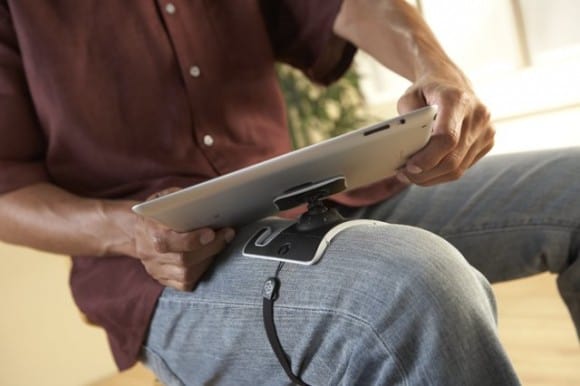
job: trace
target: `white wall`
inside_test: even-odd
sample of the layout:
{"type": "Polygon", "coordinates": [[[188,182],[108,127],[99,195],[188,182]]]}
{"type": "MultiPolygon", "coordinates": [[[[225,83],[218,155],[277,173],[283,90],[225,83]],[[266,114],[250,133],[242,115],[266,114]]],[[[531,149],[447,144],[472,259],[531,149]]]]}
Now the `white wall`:
{"type": "MultiPolygon", "coordinates": [[[[536,149],[545,147],[580,146],[580,52],[580,23],[576,20],[580,14],[580,3],[576,0],[421,0],[416,1],[434,32],[447,52],[469,76],[477,93],[490,110],[497,129],[495,153],[536,149]]],[[[361,86],[373,113],[380,116],[389,116],[396,113],[396,100],[409,85],[407,81],[390,73],[363,53],[357,56],[356,62],[362,77],[361,86]]]]}

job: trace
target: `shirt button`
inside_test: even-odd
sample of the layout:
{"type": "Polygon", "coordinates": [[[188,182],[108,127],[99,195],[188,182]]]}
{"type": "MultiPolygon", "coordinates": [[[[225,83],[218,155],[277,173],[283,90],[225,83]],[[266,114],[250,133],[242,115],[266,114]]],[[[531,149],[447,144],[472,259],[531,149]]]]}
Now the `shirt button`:
{"type": "Polygon", "coordinates": [[[199,77],[200,75],[200,68],[197,66],[191,66],[189,70],[190,75],[195,78],[199,77]]]}
{"type": "Polygon", "coordinates": [[[176,8],[174,4],[172,3],[167,3],[165,7],[165,11],[169,14],[174,14],[176,10],[176,8]]]}
{"type": "Polygon", "coordinates": [[[203,138],[203,142],[206,146],[210,147],[214,144],[214,140],[212,136],[210,135],[205,135],[203,138]]]}

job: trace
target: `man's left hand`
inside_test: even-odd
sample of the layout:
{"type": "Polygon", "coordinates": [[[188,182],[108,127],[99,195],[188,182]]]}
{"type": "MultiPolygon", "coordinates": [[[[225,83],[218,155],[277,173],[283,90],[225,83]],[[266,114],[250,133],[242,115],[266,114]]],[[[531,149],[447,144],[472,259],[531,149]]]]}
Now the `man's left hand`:
{"type": "Polygon", "coordinates": [[[430,141],[425,147],[410,158],[407,162],[398,172],[397,177],[404,182],[409,182],[423,186],[429,186],[458,179],[464,174],[466,170],[479,160],[493,147],[495,131],[490,122],[490,115],[487,109],[475,95],[468,83],[462,75],[454,74],[446,77],[427,77],[420,79],[411,86],[398,102],[398,109],[400,113],[408,112],[427,105],[438,105],[438,111],[430,141]]]}

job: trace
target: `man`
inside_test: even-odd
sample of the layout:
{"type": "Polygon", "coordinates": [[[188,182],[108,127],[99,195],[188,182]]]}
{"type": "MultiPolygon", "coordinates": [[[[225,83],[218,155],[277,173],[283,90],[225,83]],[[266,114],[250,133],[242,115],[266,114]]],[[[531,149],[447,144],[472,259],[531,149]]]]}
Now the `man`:
{"type": "Polygon", "coordinates": [[[142,359],[165,384],[283,384],[289,381],[269,345],[261,322],[262,285],[276,270],[277,264],[241,257],[240,248],[254,228],[199,229],[180,234],[131,213],[131,205],[150,196],[203,181],[289,150],[283,105],[273,69],[274,59],[291,63],[320,83],[332,82],[348,67],[357,46],[414,83],[398,104],[402,113],[427,104],[438,104],[439,112],[430,144],[410,159],[398,176],[334,199],[341,210],[352,217],[377,218],[397,225],[353,228],[338,235],[318,265],[310,267],[286,266],[278,273],[283,285],[276,306],[277,332],[295,375],[308,384],[385,384],[490,385],[519,383],[496,336],[493,298],[487,281],[465,259],[492,280],[520,277],[549,269],[560,274],[559,284],[576,324],[580,325],[578,238],[579,151],[513,156],[480,163],[458,182],[442,184],[457,179],[492,147],[493,133],[488,114],[459,69],[449,60],[417,12],[401,0],[191,1],[179,0],[133,1],[62,0],[49,2],[7,0],[0,2],[0,240],[75,256],[70,285],[79,308],[94,322],[104,327],[120,370],[142,359]],[[448,239],[465,257],[436,233],[448,239]]]}

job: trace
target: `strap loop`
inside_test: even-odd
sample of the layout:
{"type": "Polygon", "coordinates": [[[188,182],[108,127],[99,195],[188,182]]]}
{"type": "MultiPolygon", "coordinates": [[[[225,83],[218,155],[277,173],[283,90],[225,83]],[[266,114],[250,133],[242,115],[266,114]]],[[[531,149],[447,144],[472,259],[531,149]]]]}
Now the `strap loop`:
{"type": "Polygon", "coordinates": [[[275,277],[268,278],[264,284],[262,293],[263,297],[263,320],[269,342],[280,364],[291,381],[300,386],[309,386],[297,376],[293,374],[288,356],[287,356],[282,347],[278,337],[274,321],[274,303],[278,298],[278,294],[280,286],[280,281],[277,276],[283,264],[282,262],[279,266],[275,277]]]}

